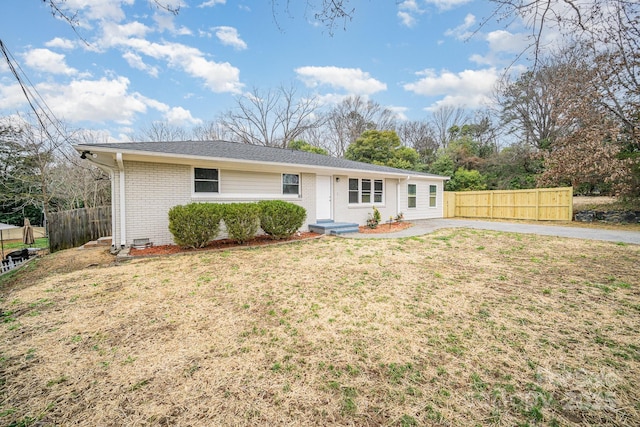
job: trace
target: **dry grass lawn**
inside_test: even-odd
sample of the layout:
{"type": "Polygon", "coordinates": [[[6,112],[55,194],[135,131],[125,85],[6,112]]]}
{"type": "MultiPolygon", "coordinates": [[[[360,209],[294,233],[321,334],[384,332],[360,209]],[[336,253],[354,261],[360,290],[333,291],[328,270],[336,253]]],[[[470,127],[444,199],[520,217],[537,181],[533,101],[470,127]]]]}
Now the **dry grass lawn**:
{"type": "Polygon", "coordinates": [[[586,425],[635,426],[640,424],[640,246],[461,229],[440,231],[420,238],[355,240],[331,237],[279,246],[136,260],[116,266],[102,252],[98,267],[80,250],[58,252],[0,281],[1,310],[0,425],[182,426],[245,425],[431,425],[454,426],[491,425],[586,425]]]}

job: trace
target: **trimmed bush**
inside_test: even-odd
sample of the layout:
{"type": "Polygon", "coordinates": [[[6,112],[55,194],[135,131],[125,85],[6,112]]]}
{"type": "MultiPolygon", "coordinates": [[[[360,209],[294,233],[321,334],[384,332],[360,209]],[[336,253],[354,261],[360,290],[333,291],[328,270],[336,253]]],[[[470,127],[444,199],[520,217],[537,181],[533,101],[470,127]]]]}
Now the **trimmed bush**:
{"type": "Polygon", "coordinates": [[[260,223],[260,206],[256,203],[233,203],[224,205],[223,218],[229,237],[238,243],[244,243],[252,239],[256,236],[260,223]]]}
{"type": "Polygon", "coordinates": [[[209,203],[190,203],[192,204],[175,206],[169,210],[169,229],[173,236],[176,244],[188,248],[200,248],[206,246],[209,242],[217,237],[220,229],[220,222],[223,210],[221,205],[209,203]]]}
{"type": "Polygon", "coordinates": [[[270,201],[260,201],[259,205],[261,209],[260,218],[260,226],[265,233],[276,239],[287,238],[294,234],[302,225],[306,217],[306,210],[302,207],[292,203],[279,200],[274,200],[270,201]]]}

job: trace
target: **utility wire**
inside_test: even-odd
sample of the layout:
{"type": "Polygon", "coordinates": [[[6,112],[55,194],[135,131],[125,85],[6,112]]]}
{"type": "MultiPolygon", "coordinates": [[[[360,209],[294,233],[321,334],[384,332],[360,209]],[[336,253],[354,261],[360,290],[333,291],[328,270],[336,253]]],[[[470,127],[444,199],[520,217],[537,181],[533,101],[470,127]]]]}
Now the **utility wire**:
{"type": "Polygon", "coordinates": [[[21,67],[19,63],[14,57],[0,38],[0,50],[11,72],[16,79],[31,109],[35,115],[42,129],[48,138],[53,144],[53,149],[59,152],[65,158],[79,167],[91,171],[91,169],[74,160],[61,147],[63,143],[55,143],[56,139],[49,131],[49,126],[46,126],[44,118],[52,126],[63,141],[71,144],[69,136],[60,129],[64,126],[57,118],[42,96],[37,90],[35,86],[29,79],[27,75],[21,67]],[[34,95],[30,88],[32,88],[34,95]]]}

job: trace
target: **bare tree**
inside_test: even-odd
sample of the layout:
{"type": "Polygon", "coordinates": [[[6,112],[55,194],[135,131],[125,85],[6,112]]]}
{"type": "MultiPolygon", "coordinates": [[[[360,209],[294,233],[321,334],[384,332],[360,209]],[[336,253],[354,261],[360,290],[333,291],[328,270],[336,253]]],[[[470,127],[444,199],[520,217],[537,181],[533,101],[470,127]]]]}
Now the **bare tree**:
{"type": "Polygon", "coordinates": [[[453,138],[449,130],[454,126],[460,127],[468,122],[468,115],[464,108],[460,107],[446,106],[441,106],[432,112],[430,123],[434,130],[436,141],[440,149],[441,148],[446,149],[453,138]]]}
{"type": "Polygon", "coordinates": [[[202,125],[197,126],[192,129],[191,133],[194,140],[201,141],[225,140],[230,139],[225,130],[223,126],[217,121],[211,121],[207,122],[202,125]]]}
{"type": "Polygon", "coordinates": [[[150,124],[141,128],[136,134],[129,138],[133,141],[147,141],[160,142],[183,141],[190,139],[190,133],[184,127],[173,125],[166,121],[155,121],[150,124]]]}
{"type": "Polygon", "coordinates": [[[342,157],[349,145],[357,140],[365,130],[393,130],[396,126],[396,115],[390,110],[371,100],[367,100],[360,96],[352,96],[346,98],[328,113],[325,124],[328,130],[327,135],[330,139],[330,144],[332,148],[328,150],[333,155],[342,157]]]}
{"type": "Polygon", "coordinates": [[[526,1],[518,0],[490,0],[497,5],[492,18],[521,18],[528,26],[531,32],[531,44],[528,49],[533,52],[535,58],[534,71],[539,67],[549,47],[544,41],[547,34],[557,32],[567,46],[577,46],[586,62],[597,65],[595,78],[590,82],[597,86],[602,95],[599,101],[624,124],[636,147],[640,149],[640,119],[637,112],[640,108],[640,2],[633,0],[565,0],[561,1],[541,0],[526,1]]]}
{"type": "Polygon", "coordinates": [[[628,134],[626,126],[610,109],[605,101],[607,94],[602,91],[598,66],[588,59],[574,54],[563,66],[557,68],[556,80],[562,83],[555,86],[557,115],[558,126],[564,130],[541,155],[544,161],[544,170],[539,177],[539,182],[544,185],[571,185],[577,188],[587,186],[587,189],[609,187],[617,194],[634,197],[640,196],[640,180],[637,173],[638,162],[636,157],[626,157],[622,155],[633,137],[628,134]]]}
{"type": "Polygon", "coordinates": [[[406,121],[401,123],[396,127],[396,132],[404,145],[416,150],[419,154],[423,163],[430,163],[434,160],[438,148],[438,144],[435,137],[435,131],[431,125],[424,121],[406,121]]]}
{"type": "Polygon", "coordinates": [[[317,126],[319,121],[317,113],[318,107],[318,102],[315,96],[306,96],[298,97],[296,88],[292,85],[288,87],[281,86],[277,89],[264,92],[254,87],[251,93],[245,94],[236,98],[236,107],[222,114],[218,120],[224,132],[230,136],[232,140],[243,143],[285,148],[288,144],[301,136],[304,132],[317,126]]]}

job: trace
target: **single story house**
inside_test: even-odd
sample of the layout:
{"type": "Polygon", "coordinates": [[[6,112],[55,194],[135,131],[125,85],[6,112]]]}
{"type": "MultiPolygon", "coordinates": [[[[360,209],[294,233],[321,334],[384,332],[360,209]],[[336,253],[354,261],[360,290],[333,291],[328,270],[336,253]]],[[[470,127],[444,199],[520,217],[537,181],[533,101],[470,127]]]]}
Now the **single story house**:
{"type": "Polygon", "coordinates": [[[364,225],[374,206],[381,212],[383,221],[402,213],[406,220],[443,218],[443,184],[447,177],[358,162],[300,151],[220,141],[183,141],[179,142],[146,142],[81,144],[73,146],[84,158],[110,173],[112,189],[112,238],[115,247],[130,246],[134,239],[148,239],[157,245],[174,243],[168,228],[168,212],[171,207],[196,202],[244,202],[278,199],[298,204],[306,209],[307,217],[303,230],[320,221],[349,222],[364,225]]]}

